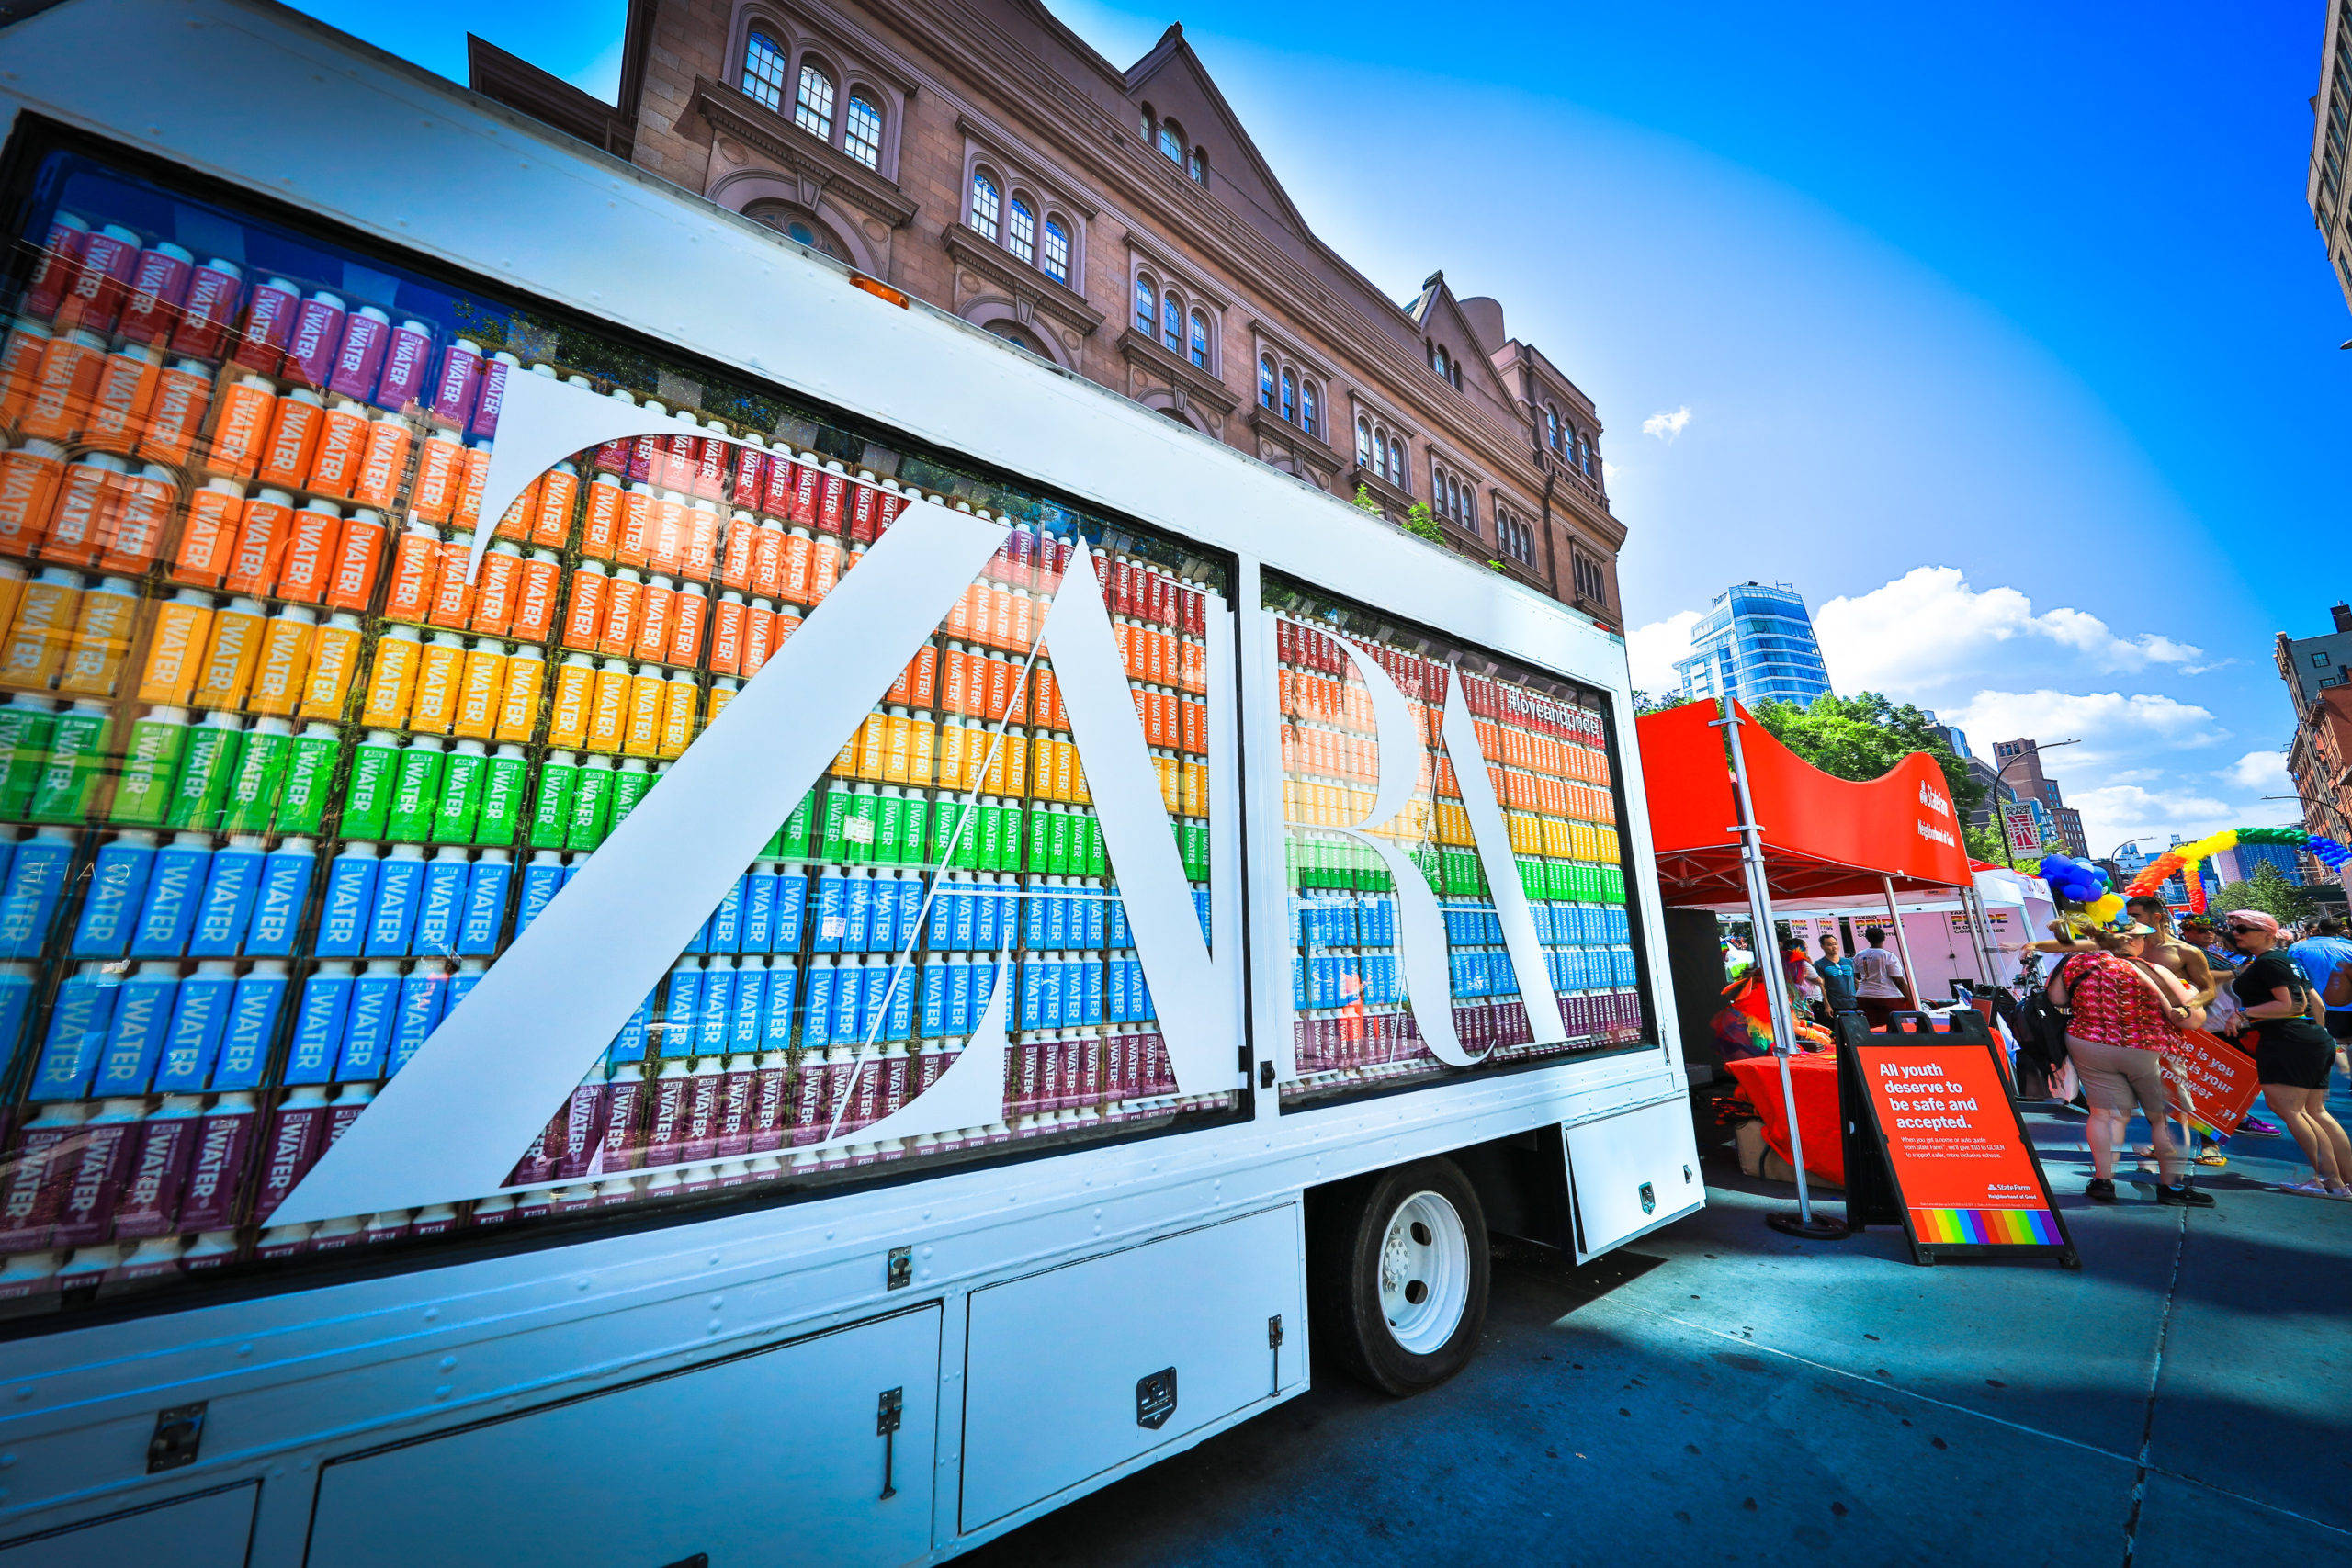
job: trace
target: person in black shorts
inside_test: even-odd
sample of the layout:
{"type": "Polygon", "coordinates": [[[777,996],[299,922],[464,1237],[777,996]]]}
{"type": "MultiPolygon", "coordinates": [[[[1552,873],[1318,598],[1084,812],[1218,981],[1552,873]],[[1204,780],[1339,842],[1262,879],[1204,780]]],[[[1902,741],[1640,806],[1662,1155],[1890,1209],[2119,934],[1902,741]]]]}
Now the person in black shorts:
{"type": "Polygon", "coordinates": [[[2243,908],[2225,916],[2225,931],[2250,958],[2231,982],[2233,990],[2255,1027],[2255,1061],[2263,1094],[2285,1123],[2314,1171],[2312,1179],[2288,1190],[2352,1200],[2352,1143],[2325,1106],[2335,1052],[2327,1031],[2310,1016],[2316,1003],[2301,968],[2278,948],[2278,926],[2272,915],[2243,908]]]}

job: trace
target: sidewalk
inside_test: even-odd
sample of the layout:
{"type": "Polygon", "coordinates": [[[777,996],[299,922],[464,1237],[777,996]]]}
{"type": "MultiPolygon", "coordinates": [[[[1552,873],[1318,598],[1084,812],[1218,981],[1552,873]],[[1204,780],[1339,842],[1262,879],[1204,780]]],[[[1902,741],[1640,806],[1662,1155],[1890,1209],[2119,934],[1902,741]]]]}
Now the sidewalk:
{"type": "Polygon", "coordinates": [[[1763,1216],[1794,1201],[1710,1154],[1710,1209],[1581,1270],[1534,1247],[1498,1247],[1487,1348],[1463,1377],[1419,1400],[1390,1403],[1319,1369],[1312,1393],[1246,1427],[1036,1523],[967,1560],[976,1563],[1329,1565],[1734,1562],[2040,1562],[2152,1568],[2233,1558],[2330,1562],[2352,1555],[2352,1205],[2266,1190],[2302,1174],[2289,1139],[2238,1138],[2227,1169],[2199,1171],[2219,1207],[2192,1213],[2154,1202],[2154,1177],[2124,1173],[2119,1206],[2093,1206],[2078,1194],[2089,1169],[2079,1115],[2028,1119],[2084,1262],[1909,1264],[1900,1231],[1872,1231],[1841,1243],[1797,1243],[1767,1228],[1763,1216]]]}

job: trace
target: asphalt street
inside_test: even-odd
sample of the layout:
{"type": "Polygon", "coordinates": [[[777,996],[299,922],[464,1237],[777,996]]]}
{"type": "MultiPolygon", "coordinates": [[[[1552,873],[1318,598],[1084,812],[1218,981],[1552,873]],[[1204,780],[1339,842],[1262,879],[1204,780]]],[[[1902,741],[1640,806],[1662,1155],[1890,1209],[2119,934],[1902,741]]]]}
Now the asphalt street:
{"type": "Polygon", "coordinates": [[[1745,1180],[1724,1154],[1709,1154],[1710,1208],[1580,1269],[1544,1247],[1499,1242],[1485,1350],[1462,1377],[1418,1399],[1391,1402],[1318,1365],[1312,1391],[1246,1425],[1017,1530],[963,1560],[989,1568],[1259,1563],[1295,1568],[1673,1562],[2054,1564],[2149,1568],[2228,1559],[2321,1562],[2352,1557],[2352,1205],[2275,1191],[2302,1173],[2286,1139],[2239,1138],[2227,1169],[2199,1172],[2218,1208],[2193,1213],[2154,1203],[2153,1174],[2128,1179],[2115,1208],[2078,1197],[2087,1165],[2078,1116],[2029,1118],[2086,1266],[2072,1273],[2050,1262],[1912,1264],[1899,1230],[1801,1245],[1766,1227],[1766,1213],[1792,1206],[1787,1189],[1745,1180]]]}

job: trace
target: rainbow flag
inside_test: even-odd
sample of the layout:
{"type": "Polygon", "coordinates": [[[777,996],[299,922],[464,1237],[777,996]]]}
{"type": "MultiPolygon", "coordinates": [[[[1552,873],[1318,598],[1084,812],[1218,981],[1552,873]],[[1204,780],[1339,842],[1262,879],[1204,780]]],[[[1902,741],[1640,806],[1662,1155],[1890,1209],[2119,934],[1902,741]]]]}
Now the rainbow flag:
{"type": "Polygon", "coordinates": [[[2064,1245],[2054,1216],[2045,1209],[1937,1209],[1914,1207],[1909,1212],[1915,1235],[1921,1245],[2064,1245]]]}

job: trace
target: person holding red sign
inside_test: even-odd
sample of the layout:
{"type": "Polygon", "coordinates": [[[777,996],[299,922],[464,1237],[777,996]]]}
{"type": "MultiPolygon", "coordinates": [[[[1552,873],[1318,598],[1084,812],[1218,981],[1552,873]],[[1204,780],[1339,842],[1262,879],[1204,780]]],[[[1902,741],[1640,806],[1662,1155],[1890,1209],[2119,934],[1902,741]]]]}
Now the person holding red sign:
{"type": "Polygon", "coordinates": [[[2095,1202],[2116,1202],[2113,1171],[2135,1108],[2146,1117],[2160,1169],[2159,1203],[2200,1208],[2215,1206],[2212,1197],[2188,1184],[2184,1157],[2169,1134],[2161,1069],[2162,1053],[2178,1049],[2194,1015],[2188,990],[2168,972],[2137,962],[2154,929],[2138,923],[2096,933],[2100,952],[2075,956],[2046,987],[2053,1006],[2072,1009],[2066,1043],[2091,1107],[2087,1135],[2095,1173],[2084,1190],[2095,1202]]]}
{"type": "Polygon", "coordinates": [[[2352,1199],[2352,1143],[2325,1107],[2335,1044],[2316,1016],[2322,1011],[2320,998],[2307,986],[2302,970],[2278,947],[2279,929],[2275,918],[2260,910],[2241,909],[2229,912],[2224,930],[2251,958],[2232,982],[2233,989],[2256,1031],[2254,1054],[2264,1097],[2285,1122],[2313,1171],[2312,1179],[2286,1190],[2313,1195],[2352,1199]]]}

